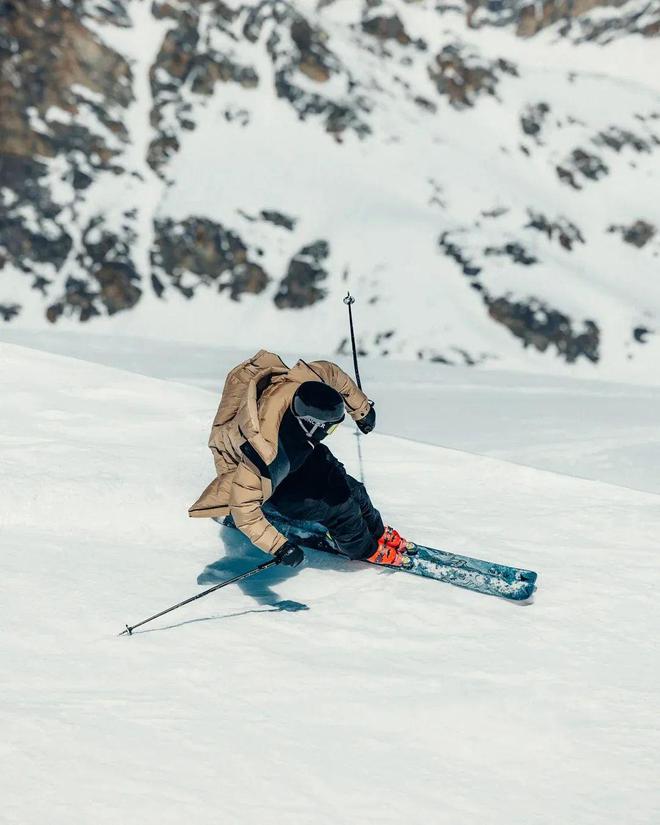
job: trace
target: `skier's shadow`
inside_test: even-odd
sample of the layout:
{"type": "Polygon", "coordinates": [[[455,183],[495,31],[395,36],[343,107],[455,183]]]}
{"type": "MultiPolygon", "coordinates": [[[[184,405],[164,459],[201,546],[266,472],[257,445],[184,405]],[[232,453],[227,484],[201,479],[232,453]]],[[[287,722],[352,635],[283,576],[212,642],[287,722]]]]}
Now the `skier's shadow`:
{"type": "MultiPolygon", "coordinates": [[[[237,583],[242,592],[255,600],[258,604],[292,612],[309,609],[308,605],[293,600],[281,600],[275,589],[279,584],[307,568],[334,570],[338,572],[347,572],[360,569],[361,565],[354,564],[344,557],[306,548],[304,564],[297,568],[293,568],[279,565],[265,570],[256,575],[237,583]]],[[[212,585],[241,574],[263,563],[268,557],[251,543],[249,539],[239,530],[221,525],[219,529],[219,535],[226,553],[215,562],[206,566],[197,579],[199,585],[212,585]]]]}

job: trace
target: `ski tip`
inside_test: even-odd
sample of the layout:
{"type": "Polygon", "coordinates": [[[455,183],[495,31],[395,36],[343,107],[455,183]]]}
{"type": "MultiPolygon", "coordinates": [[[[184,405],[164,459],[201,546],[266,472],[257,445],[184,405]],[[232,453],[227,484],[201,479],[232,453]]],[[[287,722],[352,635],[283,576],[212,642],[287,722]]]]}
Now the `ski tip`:
{"type": "Polygon", "coordinates": [[[520,580],[533,584],[536,582],[538,576],[537,572],[525,570],[520,574],[520,580]]]}
{"type": "Polygon", "coordinates": [[[520,589],[508,596],[509,599],[521,605],[527,605],[533,603],[533,597],[537,589],[531,581],[528,586],[520,589]]]}

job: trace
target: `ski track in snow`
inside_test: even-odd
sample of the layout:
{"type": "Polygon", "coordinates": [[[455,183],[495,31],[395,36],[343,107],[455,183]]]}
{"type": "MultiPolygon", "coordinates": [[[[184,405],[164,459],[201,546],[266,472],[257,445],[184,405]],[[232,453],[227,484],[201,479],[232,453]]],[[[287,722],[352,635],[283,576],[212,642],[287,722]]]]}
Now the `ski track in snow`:
{"type": "MultiPolygon", "coordinates": [[[[368,484],[386,519],[420,542],[538,570],[539,590],[533,605],[519,606],[433,582],[310,553],[303,568],[268,571],[153,622],[130,639],[115,636],[123,627],[264,559],[243,537],[209,522],[187,519],[186,507],[210,479],[213,467],[205,443],[218,393],[2,343],[0,347],[0,376],[11,390],[1,408],[0,533],[4,564],[0,617],[4,665],[0,687],[0,763],[4,820],[11,825],[38,823],[177,823],[190,816],[200,823],[478,823],[625,823],[651,825],[660,811],[657,787],[658,699],[659,496],[376,433],[361,440],[368,484]]],[[[357,473],[354,435],[342,427],[331,447],[357,473]]],[[[492,374],[479,392],[496,396],[501,389],[492,374]]],[[[395,399],[382,398],[383,417],[395,399]]]]}

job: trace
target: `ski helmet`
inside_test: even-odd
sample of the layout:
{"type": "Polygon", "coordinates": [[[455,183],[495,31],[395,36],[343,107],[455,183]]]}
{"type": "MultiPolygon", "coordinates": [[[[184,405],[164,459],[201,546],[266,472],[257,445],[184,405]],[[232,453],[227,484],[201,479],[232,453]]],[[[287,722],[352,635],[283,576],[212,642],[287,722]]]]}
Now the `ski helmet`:
{"type": "Polygon", "coordinates": [[[321,440],[334,431],[344,418],[345,412],[343,397],[334,389],[321,381],[308,381],[301,384],[294,395],[291,406],[292,411],[307,436],[315,440],[321,440]]]}

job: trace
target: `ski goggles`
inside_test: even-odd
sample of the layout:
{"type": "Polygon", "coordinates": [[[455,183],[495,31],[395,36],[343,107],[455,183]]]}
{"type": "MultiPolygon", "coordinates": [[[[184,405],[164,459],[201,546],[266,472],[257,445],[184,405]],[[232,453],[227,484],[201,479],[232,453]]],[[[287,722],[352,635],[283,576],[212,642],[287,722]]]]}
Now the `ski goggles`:
{"type": "Polygon", "coordinates": [[[340,420],[333,422],[327,422],[305,416],[296,416],[303,430],[308,438],[312,438],[315,434],[325,437],[335,432],[344,419],[344,415],[340,420]]]}

